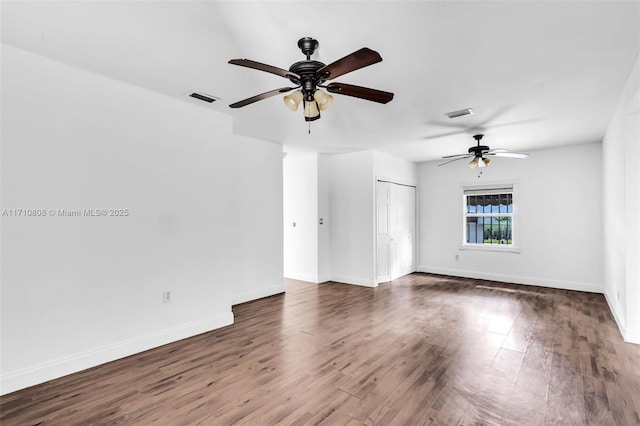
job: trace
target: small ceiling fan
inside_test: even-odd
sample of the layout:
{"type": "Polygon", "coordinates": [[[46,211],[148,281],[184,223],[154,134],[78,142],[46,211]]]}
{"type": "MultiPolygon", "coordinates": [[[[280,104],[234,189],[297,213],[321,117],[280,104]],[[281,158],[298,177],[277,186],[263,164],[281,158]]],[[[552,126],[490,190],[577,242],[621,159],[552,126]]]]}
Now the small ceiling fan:
{"type": "Polygon", "coordinates": [[[394,94],[389,92],[337,82],[324,85],[325,81],[330,80],[345,74],[381,61],[381,57],[377,52],[365,47],[350,54],[328,65],[318,61],[311,60],[311,56],[319,46],[319,42],[311,37],[304,37],[298,41],[298,46],[307,59],[294,63],[286,70],[247,59],[232,59],[228,63],[275,74],[288,79],[293,83],[296,87],[284,87],[260,94],[231,104],[230,108],[240,108],[260,100],[297,89],[294,93],[284,96],[284,104],[295,112],[302,101],[305,121],[313,121],[319,119],[321,110],[326,110],[333,102],[334,97],[318,89],[323,88],[330,93],[345,95],[380,103],[385,104],[393,99],[394,94]]]}
{"type": "Polygon", "coordinates": [[[484,135],[482,134],[478,134],[473,136],[477,144],[469,148],[467,154],[462,154],[452,155],[441,157],[444,159],[451,159],[437,166],[441,166],[463,159],[473,157],[469,164],[470,168],[483,168],[487,166],[492,162],[488,156],[517,158],[522,159],[528,158],[529,154],[512,152],[505,149],[490,149],[490,147],[485,145],[479,145],[484,135]]]}

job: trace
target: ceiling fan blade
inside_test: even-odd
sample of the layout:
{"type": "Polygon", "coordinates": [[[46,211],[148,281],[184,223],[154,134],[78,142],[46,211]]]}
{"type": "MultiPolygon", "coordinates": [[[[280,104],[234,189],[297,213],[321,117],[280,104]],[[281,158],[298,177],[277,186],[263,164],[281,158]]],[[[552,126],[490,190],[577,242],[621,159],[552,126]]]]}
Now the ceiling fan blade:
{"type": "Polygon", "coordinates": [[[342,83],[331,83],[326,86],[327,92],[350,96],[367,100],[380,103],[385,104],[392,100],[395,95],[392,93],[374,89],[358,86],[342,83]]]}
{"type": "Polygon", "coordinates": [[[467,157],[474,154],[470,154],[466,153],[465,154],[461,154],[453,155],[444,156],[441,158],[445,159],[448,158],[463,157],[467,157]]]}
{"type": "Polygon", "coordinates": [[[283,88],[277,89],[257,95],[237,102],[229,105],[232,108],[240,108],[260,100],[268,98],[279,94],[288,92],[297,88],[298,87],[285,87],[283,88]]]}
{"type": "MultiPolygon", "coordinates": [[[[442,166],[459,160],[469,158],[474,156],[472,154],[468,154],[463,156],[458,156],[458,158],[454,158],[450,160],[440,164],[438,164],[438,166],[442,166]]],[[[442,157],[445,158],[447,157],[442,157]]]]}
{"type": "Polygon", "coordinates": [[[278,75],[285,78],[294,77],[300,79],[299,75],[290,71],[286,70],[276,67],[251,60],[245,59],[232,59],[227,63],[258,70],[278,75]]]}
{"type": "Polygon", "coordinates": [[[517,158],[524,159],[529,157],[529,154],[524,153],[506,152],[489,152],[485,154],[488,155],[502,157],[517,158]]]}
{"type": "Polygon", "coordinates": [[[373,64],[382,61],[381,57],[377,52],[365,47],[346,56],[334,62],[323,67],[316,71],[316,76],[325,80],[330,80],[337,77],[356,70],[373,64]]]}
{"type": "Polygon", "coordinates": [[[488,154],[503,153],[510,152],[509,150],[500,148],[494,148],[496,149],[491,149],[488,151],[485,152],[488,154]]]}

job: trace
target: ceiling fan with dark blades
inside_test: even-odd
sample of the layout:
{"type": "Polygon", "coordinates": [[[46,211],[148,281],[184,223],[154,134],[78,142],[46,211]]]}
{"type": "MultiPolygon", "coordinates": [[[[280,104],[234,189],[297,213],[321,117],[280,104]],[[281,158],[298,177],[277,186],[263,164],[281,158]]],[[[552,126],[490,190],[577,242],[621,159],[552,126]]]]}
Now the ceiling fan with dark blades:
{"type": "Polygon", "coordinates": [[[320,111],[327,109],[333,101],[333,96],[318,89],[323,88],[330,93],[345,95],[379,103],[385,104],[393,99],[393,93],[370,88],[335,82],[324,85],[325,82],[345,74],[376,63],[383,60],[377,52],[365,47],[327,65],[319,61],[311,60],[311,56],[319,46],[319,41],[306,36],[298,41],[298,46],[307,59],[294,63],[287,70],[247,59],[232,59],[228,63],[270,73],[286,78],[293,83],[296,87],[285,87],[260,94],[231,104],[230,108],[239,108],[270,97],[296,90],[293,94],[284,96],[285,105],[295,111],[302,102],[305,121],[313,121],[320,118],[320,111]]]}
{"type": "Polygon", "coordinates": [[[469,164],[470,168],[482,168],[488,166],[491,162],[490,156],[516,158],[523,159],[528,158],[529,154],[512,152],[505,149],[490,149],[490,147],[485,145],[479,145],[484,135],[482,134],[478,134],[473,136],[476,141],[476,146],[473,146],[468,149],[468,153],[452,155],[441,157],[444,159],[449,159],[449,160],[437,166],[442,166],[459,160],[473,157],[469,164]]]}

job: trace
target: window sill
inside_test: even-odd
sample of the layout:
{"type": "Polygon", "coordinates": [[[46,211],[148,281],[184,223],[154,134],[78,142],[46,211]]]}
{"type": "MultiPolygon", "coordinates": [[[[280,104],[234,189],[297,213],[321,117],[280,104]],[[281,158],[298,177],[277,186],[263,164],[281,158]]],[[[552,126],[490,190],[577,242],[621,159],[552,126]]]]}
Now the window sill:
{"type": "Polygon", "coordinates": [[[459,247],[459,250],[465,250],[486,251],[503,252],[520,253],[520,248],[516,246],[512,246],[486,245],[482,245],[463,245],[459,247]]]}

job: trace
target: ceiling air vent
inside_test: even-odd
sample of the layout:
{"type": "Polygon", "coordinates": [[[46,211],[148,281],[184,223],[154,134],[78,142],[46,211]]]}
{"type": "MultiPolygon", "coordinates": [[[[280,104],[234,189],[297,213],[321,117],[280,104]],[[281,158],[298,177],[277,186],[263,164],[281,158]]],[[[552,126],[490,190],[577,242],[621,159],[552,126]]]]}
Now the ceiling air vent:
{"type": "Polygon", "coordinates": [[[212,103],[220,98],[215,97],[201,93],[195,92],[192,93],[188,95],[191,97],[208,103],[212,103]]]}
{"type": "Polygon", "coordinates": [[[465,109],[464,109],[447,113],[446,114],[450,119],[474,114],[471,108],[467,108],[465,109]]]}

